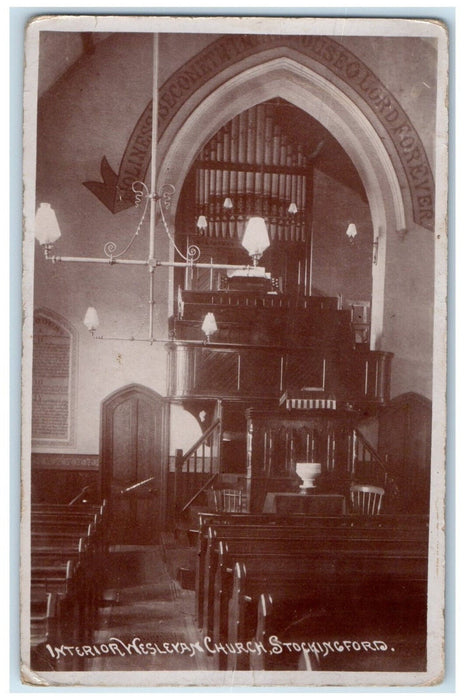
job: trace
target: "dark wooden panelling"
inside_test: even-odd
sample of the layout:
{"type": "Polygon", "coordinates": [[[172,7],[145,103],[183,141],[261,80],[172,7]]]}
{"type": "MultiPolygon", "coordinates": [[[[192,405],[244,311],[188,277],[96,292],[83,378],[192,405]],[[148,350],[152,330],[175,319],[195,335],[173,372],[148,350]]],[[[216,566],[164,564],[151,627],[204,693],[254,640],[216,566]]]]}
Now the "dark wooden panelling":
{"type": "Polygon", "coordinates": [[[33,465],[31,476],[31,499],[32,503],[68,503],[76,497],[85,486],[90,486],[84,497],[91,503],[99,503],[101,500],[100,485],[100,475],[98,471],[88,470],[78,470],[55,468],[57,469],[49,469],[42,467],[38,468],[33,465]]]}
{"type": "Polygon", "coordinates": [[[239,370],[237,354],[232,352],[212,352],[207,349],[196,357],[194,383],[195,386],[201,388],[202,393],[218,394],[220,396],[234,394],[238,389],[238,374],[239,370]]]}
{"type": "Polygon", "coordinates": [[[247,398],[279,399],[285,391],[295,397],[308,388],[329,394],[339,401],[363,407],[385,403],[389,398],[391,353],[376,351],[325,352],[323,348],[299,348],[263,346],[253,347],[189,344],[179,341],[169,345],[169,394],[171,398],[201,397],[241,399],[247,398]]]}

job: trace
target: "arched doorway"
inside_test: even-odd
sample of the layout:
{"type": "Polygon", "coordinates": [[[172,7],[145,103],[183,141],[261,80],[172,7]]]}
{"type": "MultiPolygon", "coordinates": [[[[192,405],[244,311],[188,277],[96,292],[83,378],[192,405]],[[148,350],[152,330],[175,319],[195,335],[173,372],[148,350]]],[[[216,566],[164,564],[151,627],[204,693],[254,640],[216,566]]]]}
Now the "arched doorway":
{"type": "Polygon", "coordinates": [[[164,516],[164,467],[167,445],[166,434],[165,401],[160,395],[144,386],[134,384],[122,388],[112,394],[103,401],[101,412],[100,446],[102,489],[103,497],[109,502],[110,518],[108,530],[109,542],[115,544],[142,544],[157,543],[164,516]]]}

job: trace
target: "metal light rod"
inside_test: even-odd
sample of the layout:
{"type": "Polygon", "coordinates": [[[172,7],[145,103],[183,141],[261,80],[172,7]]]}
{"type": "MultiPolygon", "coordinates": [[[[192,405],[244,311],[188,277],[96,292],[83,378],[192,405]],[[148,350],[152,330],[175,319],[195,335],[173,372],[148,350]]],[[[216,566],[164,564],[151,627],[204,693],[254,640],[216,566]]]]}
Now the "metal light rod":
{"type": "MultiPolygon", "coordinates": [[[[152,69],[153,73],[152,78],[153,85],[152,92],[152,122],[151,145],[151,188],[149,230],[149,259],[153,259],[155,255],[155,233],[156,211],[156,200],[154,196],[156,190],[158,130],[158,34],[154,32],[153,41],[153,65],[152,69]]],[[[150,265],[149,272],[149,336],[153,339],[155,298],[154,295],[154,267],[150,265]]]]}
{"type": "MultiPolygon", "coordinates": [[[[98,335],[94,332],[91,332],[92,337],[98,340],[129,342],[143,342],[153,344],[163,344],[173,346],[187,346],[217,348],[250,349],[250,344],[244,343],[235,343],[219,341],[186,339],[166,338],[140,337],[130,337],[108,336],[98,335]]],[[[254,345],[254,350],[279,350],[283,351],[289,348],[287,346],[277,345],[254,345]]],[[[306,349],[299,346],[293,349],[306,349]]]]}
{"type": "Polygon", "coordinates": [[[181,262],[179,261],[161,261],[154,259],[141,260],[135,259],[81,257],[73,256],[59,256],[50,254],[49,247],[45,246],[45,255],[46,259],[52,262],[93,263],[110,265],[120,264],[145,266],[154,268],[159,267],[173,267],[211,269],[241,270],[245,271],[253,269],[252,266],[216,263],[181,262]]]}
{"type": "Polygon", "coordinates": [[[152,120],[151,143],[151,173],[150,192],[152,196],[150,200],[149,241],[149,257],[153,258],[155,254],[155,231],[156,209],[156,201],[153,195],[156,193],[156,181],[157,175],[156,170],[157,166],[158,116],[158,34],[154,32],[153,41],[153,70],[152,81],[153,85],[152,90],[152,120]]]}
{"type": "MultiPolygon", "coordinates": [[[[211,346],[218,345],[232,347],[238,347],[238,344],[224,343],[217,343],[206,340],[199,340],[187,339],[178,341],[172,338],[137,337],[106,336],[95,334],[97,333],[91,331],[92,337],[98,340],[133,342],[143,342],[152,344],[155,343],[168,344],[179,343],[183,345],[206,346],[211,346]]],[[[248,345],[242,345],[239,347],[249,347],[248,345]]]]}
{"type": "Polygon", "coordinates": [[[118,259],[104,258],[80,257],[50,255],[52,254],[46,249],[45,254],[46,259],[54,263],[57,262],[86,263],[94,263],[110,265],[118,264],[139,265],[149,265],[149,261],[145,260],[118,259]]]}
{"type": "Polygon", "coordinates": [[[215,269],[238,270],[246,271],[253,270],[253,266],[247,265],[221,264],[223,263],[201,263],[195,262],[191,263],[187,262],[174,262],[154,261],[155,266],[168,267],[181,267],[188,268],[190,267],[204,269],[215,269]]]}

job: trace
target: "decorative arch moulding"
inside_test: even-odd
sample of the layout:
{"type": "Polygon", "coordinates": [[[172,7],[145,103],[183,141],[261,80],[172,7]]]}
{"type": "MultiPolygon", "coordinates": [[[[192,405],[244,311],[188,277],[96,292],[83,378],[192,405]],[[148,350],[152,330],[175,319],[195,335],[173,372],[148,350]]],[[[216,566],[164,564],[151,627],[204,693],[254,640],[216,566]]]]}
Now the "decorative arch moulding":
{"type": "MultiPolygon", "coordinates": [[[[360,96],[385,129],[402,165],[409,188],[414,223],[433,231],[435,222],[434,205],[435,186],[432,171],[422,142],[413,124],[397,100],[374,73],[353,53],[334,39],[324,36],[234,35],[225,35],[212,43],[178,69],[159,89],[158,133],[160,138],[177,112],[192,95],[219,72],[250,56],[271,48],[284,47],[295,50],[319,63],[360,96]]],[[[84,182],[85,186],[97,196],[114,214],[134,205],[133,181],[144,180],[150,163],[152,106],[150,101],[139,119],[128,141],[117,174],[111,167],[104,156],[101,162],[101,174],[103,182],[84,182]]]]}

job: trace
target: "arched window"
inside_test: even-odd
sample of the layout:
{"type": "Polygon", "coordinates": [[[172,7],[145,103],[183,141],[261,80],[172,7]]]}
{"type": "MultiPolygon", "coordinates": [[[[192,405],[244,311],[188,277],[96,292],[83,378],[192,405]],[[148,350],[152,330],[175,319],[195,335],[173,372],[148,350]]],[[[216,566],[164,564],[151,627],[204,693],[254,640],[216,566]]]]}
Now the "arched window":
{"type": "Polygon", "coordinates": [[[76,333],[67,321],[54,312],[41,308],[34,313],[33,346],[32,418],[32,447],[46,446],[51,447],[56,446],[67,447],[74,445],[74,421],[76,333]]]}

